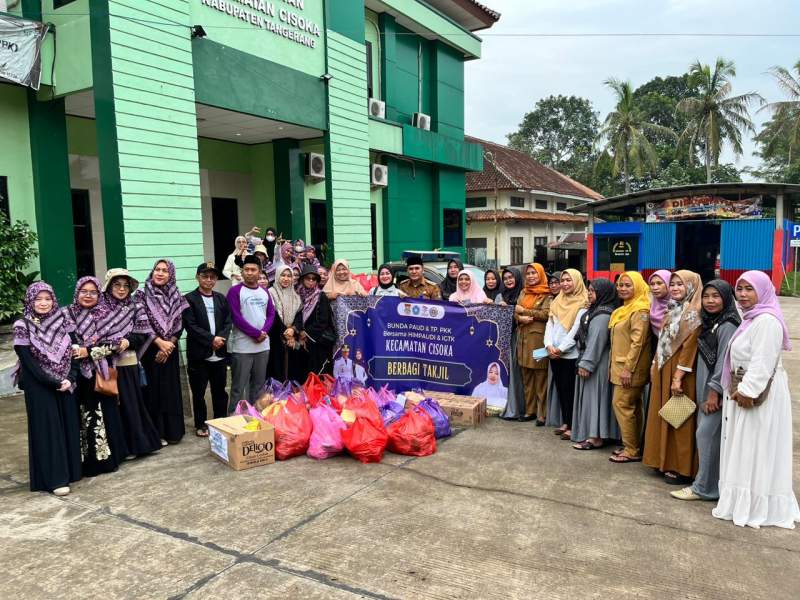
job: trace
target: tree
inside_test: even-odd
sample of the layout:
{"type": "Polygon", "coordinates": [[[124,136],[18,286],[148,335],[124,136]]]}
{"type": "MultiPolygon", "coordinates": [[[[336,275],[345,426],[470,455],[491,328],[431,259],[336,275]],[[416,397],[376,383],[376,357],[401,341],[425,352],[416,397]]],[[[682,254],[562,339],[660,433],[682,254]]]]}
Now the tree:
{"type": "Polygon", "coordinates": [[[38,273],[25,274],[21,269],[32,259],[39,255],[35,247],[36,234],[32,232],[24,221],[18,221],[10,223],[8,215],[0,210],[0,322],[4,322],[22,313],[23,301],[27,287],[38,273]]]}
{"type": "Polygon", "coordinates": [[[689,67],[690,83],[698,87],[698,94],[681,100],[677,103],[677,109],[688,118],[688,122],[679,139],[691,149],[700,144],[703,150],[707,183],[712,182],[712,168],[718,165],[723,142],[727,141],[737,157],[743,154],[742,142],[742,131],[756,133],[749,115],[749,106],[754,102],[763,103],[763,98],[754,92],[733,96],[731,78],[736,75],[734,63],[721,58],[717,58],[713,71],[709,65],[704,65],[697,61],[689,67]]]}
{"type": "Polygon", "coordinates": [[[793,67],[797,76],[784,67],[776,66],[769,70],[787,97],[785,101],[769,103],[760,110],[770,110],[773,115],[772,119],[767,123],[759,135],[765,143],[764,151],[770,154],[775,154],[782,145],[786,151],[786,164],[791,165],[798,152],[800,145],[800,60],[793,67]]]}
{"type": "Polygon", "coordinates": [[[596,164],[601,164],[608,156],[612,161],[612,173],[623,175],[625,193],[631,193],[631,174],[642,177],[648,171],[655,171],[659,165],[659,158],[654,145],[651,141],[656,136],[662,136],[676,138],[675,134],[670,128],[647,121],[636,102],[630,82],[612,78],[603,82],[614,92],[617,102],[614,110],[607,115],[599,136],[605,140],[605,147],[596,164]]]}
{"type": "Polygon", "coordinates": [[[536,102],[534,110],[525,114],[516,132],[507,135],[510,147],[528,154],[543,164],[571,176],[581,170],[581,165],[590,160],[599,126],[598,116],[589,100],[574,96],[552,95],[536,102]]]}

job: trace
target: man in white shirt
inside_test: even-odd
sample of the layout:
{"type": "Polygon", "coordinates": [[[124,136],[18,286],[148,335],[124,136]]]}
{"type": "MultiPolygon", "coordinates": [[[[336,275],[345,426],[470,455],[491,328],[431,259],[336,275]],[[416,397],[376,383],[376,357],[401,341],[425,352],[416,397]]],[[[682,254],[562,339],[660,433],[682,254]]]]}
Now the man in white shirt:
{"type": "Polygon", "coordinates": [[[341,350],[341,356],[335,361],[334,365],[333,374],[335,378],[339,378],[345,381],[349,381],[353,379],[354,375],[353,361],[350,358],[350,350],[348,345],[344,345],[341,350]]]}
{"type": "Polygon", "coordinates": [[[262,267],[257,257],[250,255],[244,258],[242,269],[242,282],[231,287],[227,295],[232,316],[233,328],[228,347],[231,354],[232,384],[228,410],[231,414],[240,400],[244,399],[254,403],[266,380],[270,346],[268,333],[274,319],[275,309],[270,296],[267,291],[257,284],[262,267]]]}

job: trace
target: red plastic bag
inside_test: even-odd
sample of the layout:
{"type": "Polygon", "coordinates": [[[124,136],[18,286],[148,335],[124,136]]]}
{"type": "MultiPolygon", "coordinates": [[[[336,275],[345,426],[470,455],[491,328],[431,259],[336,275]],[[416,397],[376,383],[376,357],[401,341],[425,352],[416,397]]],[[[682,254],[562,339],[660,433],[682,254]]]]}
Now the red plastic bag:
{"type": "Polygon", "coordinates": [[[387,428],[388,438],[387,450],[397,454],[413,456],[427,456],[436,452],[435,428],[431,418],[425,411],[414,408],[394,422],[387,428]]]}
{"type": "Polygon", "coordinates": [[[343,441],[346,448],[351,455],[362,463],[378,462],[382,461],[388,438],[386,430],[381,422],[377,425],[369,419],[359,416],[352,425],[342,432],[343,441]]]}
{"type": "Polygon", "coordinates": [[[289,399],[283,407],[274,414],[265,419],[275,427],[275,455],[278,460],[285,460],[292,457],[305,454],[308,449],[313,427],[308,411],[303,403],[289,399]]]}
{"type": "Polygon", "coordinates": [[[302,387],[304,391],[309,406],[313,408],[318,405],[323,398],[327,393],[325,386],[315,372],[311,372],[302,387]]]}
{"type": "Polygon", "coordinates": [[[309,448],[307,452],[308,456],[317,459],[326,459],[342,452],[344,448],[342,433],[347,427],[337,412],[332,408],[323,403],[308,411],[313,425],[313,429],[310,439],[309,448]]]}
{"type": "Polygon", "coordinates": [[[341,412],[343,420],[348,423],[352,423],[356,421],[360,418],[368,420],[376,427],[383,427],[383,420],[379,409],[373,400],[363,395],[352,395],[344,404],[341,412]]]}
{"type": "Polygon", "coordinates": [[[323,374],[320,379],[326,390],[326,394],[330,394],[336,382],[336,380],[332,375],[328,374],[323,374]]]}

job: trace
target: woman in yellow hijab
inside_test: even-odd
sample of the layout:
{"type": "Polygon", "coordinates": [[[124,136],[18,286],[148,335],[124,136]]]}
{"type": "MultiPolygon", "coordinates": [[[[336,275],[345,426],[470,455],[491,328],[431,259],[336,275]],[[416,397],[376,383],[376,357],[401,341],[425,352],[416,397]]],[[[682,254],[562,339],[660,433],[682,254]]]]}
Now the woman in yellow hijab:
{"type": "Polygon", "coordinates": [[[624,304],[614,311],[609,322],[611,342],[609,378],[614,387],[612,404],[622,437],[623,449],[611,456],[610,461],[618,463],[641,462],[641,437],[643,424],[642,393],[648,380],[652,354],[650,319],[650,288],[638,271],[629,271],[622,274],[617,281],[617,295],[624,304]]]}
{"type": "Polygon", "coordinates": [[[544,341],[550,360],[550,368],[555,385],[561,409],[563,425],[555,431],[561,434],[562,439],[571,440],[572,415],[575,387],[576,366],[578,355],[575,338],[580,324],[580,318],[588,307],[588,293],[581,274],[576,269],[565,269],[561,276],[561,292],[550,304],[550,313],[545,330],[544,341]]]}

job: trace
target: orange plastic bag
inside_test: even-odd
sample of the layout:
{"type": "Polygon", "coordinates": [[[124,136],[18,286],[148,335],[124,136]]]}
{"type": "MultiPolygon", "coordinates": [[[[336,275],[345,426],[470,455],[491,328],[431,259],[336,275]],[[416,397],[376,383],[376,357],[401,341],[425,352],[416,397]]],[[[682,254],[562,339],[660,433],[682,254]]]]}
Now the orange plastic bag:
{"type": "Polygon", "coordinates": [[[278,460],[285,460],[292,457],[302,455],[307,452],[313,427],[308,411],[304,404],[290,399],[279,410],[275,410],[272,414],[265,416],[266,420],[275,427],[275,455],[278,460]]]}
{"type": "Polygon", "coordinates": [[[414,408],[387,427],[388,438],[387,449],[393,453],[411,456],[427,456],[436,452],[435,428],[431,418],[424,410],[414,408]]]}
{"type": "Polygon", "coordinates": [[[388,438],[386,430],[381,422],[376,426],[374,422],[364,417],[357,417],[353,423],[341,433],[345,447],[352,456],[363,463],[378,462],[382,461],[388,438]]]}
{"type": "Polygon", "coordinates": [[[311,408],[317,406],[327,393],[325,386],[315,372],[311,372],[302,387],[305,393],[308,404],[311,408]]]}

